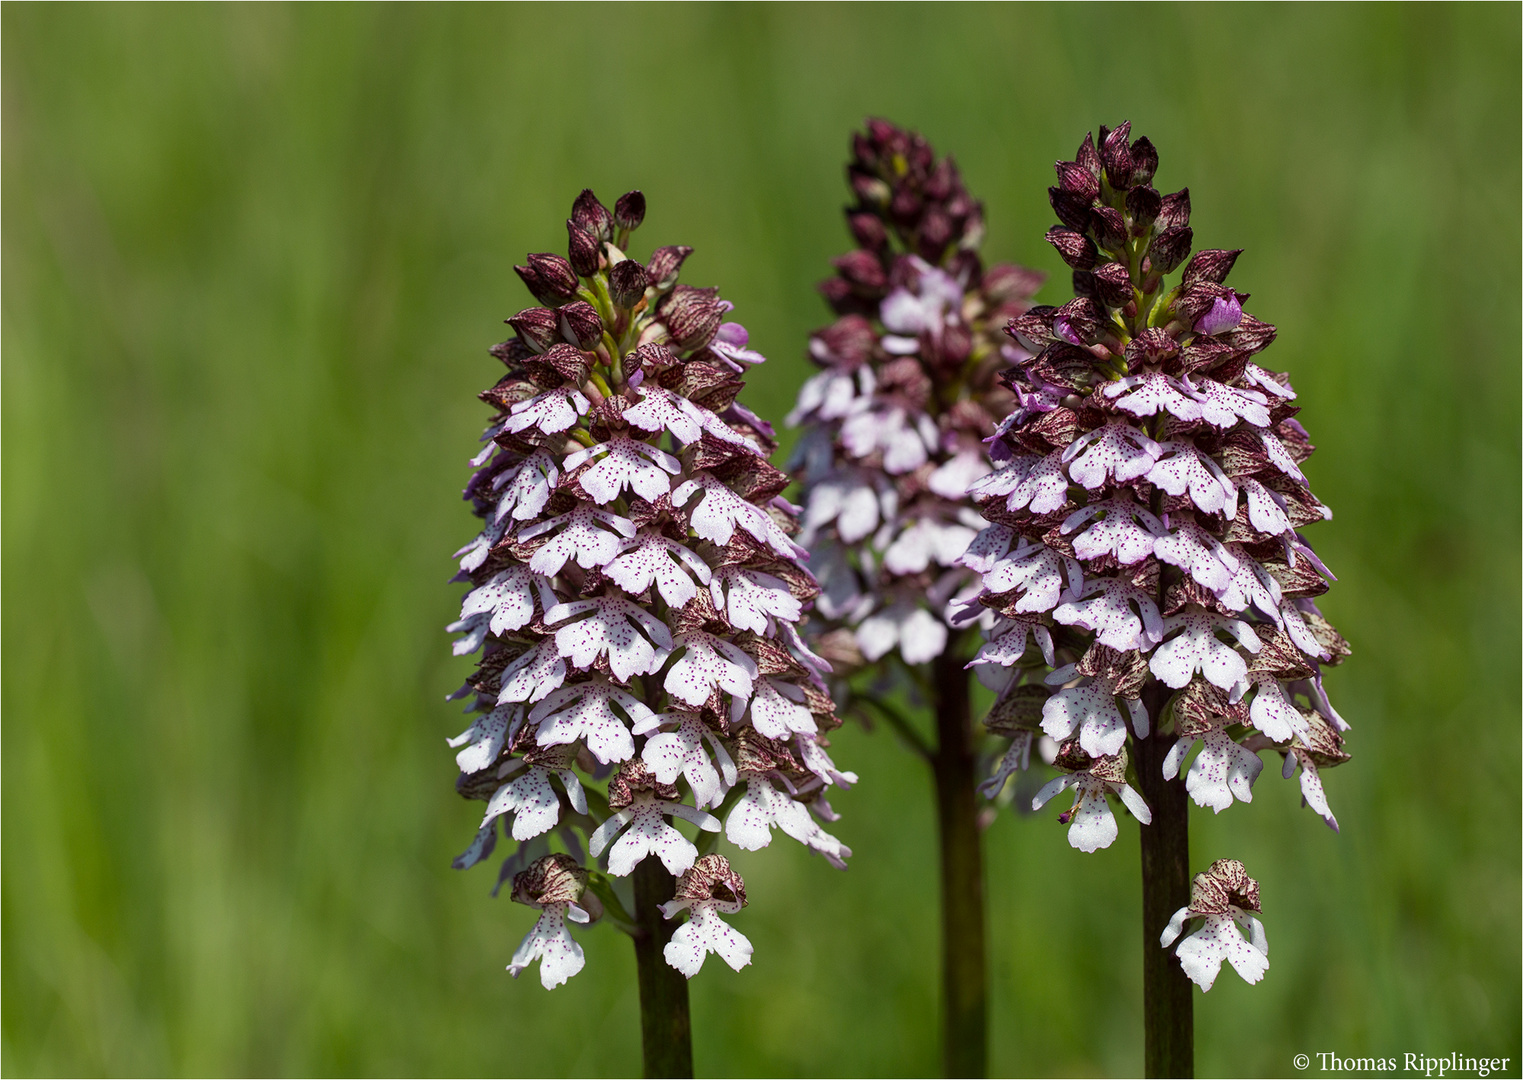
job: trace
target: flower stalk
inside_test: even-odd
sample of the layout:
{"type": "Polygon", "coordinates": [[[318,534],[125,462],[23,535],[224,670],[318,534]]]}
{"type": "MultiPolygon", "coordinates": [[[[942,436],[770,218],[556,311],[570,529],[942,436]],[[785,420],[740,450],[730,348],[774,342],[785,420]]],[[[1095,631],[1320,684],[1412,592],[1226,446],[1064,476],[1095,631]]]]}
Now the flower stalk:
{"type": "Polygon", "coordinates": [[[1014,400],[997,373],[1028,354],[998,331],[1027,309],[1041,276],[1011,265],[984,266],[977,253],[984,233],[982,207],[967,194],[953,160],[937,157],[923,137],[871,119],[855,139],[847,177],[857,201],[846,216],[858,248],[834,261],[838,274],[820,285],[838,320],[812,336],[808,351],[822,371],[805,383],[789,422],[805,429],[792,463],[803,479],[804,542],[822,587],[813,627],[838,674],[836,697],[874,710],[929,764],[934,777],[941,851],[943,1059],[949,1076],[984,1076],[987,1056],[987,991],[983,868],[976,793],[984,736],[971,717],[967,655],[949,621],[951,612],[978,592],[979,578],[956,561],[981,524],[967,497],[968,485],[991,470],[983,444],[1014,400]],[[897,688],[929,701],[935,718],[936,738],[927,739],[883,697],[897,688]]]}
{"type": "Polygon", "coordinates": [[[638,932],[634,935],[641,1014],[643,1075],[648,1078],[691,1077],[693,1073],[691,1025],[687,979],[665,961],[664,952],[671,940],[674,928],[663,916],[660,908],[675,897],[676,879],[655,860],[646,860],[634,869],[633,878],[638,932]]]}

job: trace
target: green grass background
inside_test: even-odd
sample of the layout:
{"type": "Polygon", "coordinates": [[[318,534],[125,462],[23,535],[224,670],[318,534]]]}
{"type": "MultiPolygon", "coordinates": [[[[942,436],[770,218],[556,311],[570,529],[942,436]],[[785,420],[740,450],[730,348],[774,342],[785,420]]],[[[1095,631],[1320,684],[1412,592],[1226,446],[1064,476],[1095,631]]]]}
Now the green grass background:
{"type": "MultiPolygon", "coordinates": [[[[1520,1037],[1519,454],[1519,6],[62,6],[10,4],[3,26],[3,1069],[6,1074],[630,1074],[639,1068],[632,948],[610,927],[586,932],[587,970],[553,994],[502,970],[533,913],[487,894],[493,871],[451,872],[480,812],[451,793],[456,707],[442,701],[467,669],[441,631],[459,602],[448,554],[475,531],[458,496],[485,412],[472,395],[495,379],[502,319],[531,302],[510,269],[529,250],[559,250],[575,192],[645,189],[651,209],[637,246],[693,244],[684,280],[721,286],[771,362],[754,377],[747,401],[778,417],[805,376],[804,335],[827,319],[812,286],[848,242],[839,214],[848,132],[870,112],[918,127],[958,159],[989,214],[987,254],[1057,271],[1044,188],[1087,129],[1128,118],[1161,149],[1160,187],[1190,186],[1199,245],[1247,248],[1232,281],[1281,332],[1269,365],[1292,372],[1318,452],[1307,472],[1338,516],[1312,537],[1341,579],[1324,604],[1357,652],[1328,682],[1352,729],[1353,762],[1327,779],[1343,835],[1327,831],[1269,765],[1251,806],[1193,815],[1193,863],[1237,855],[1261,881],[1273,967],[1257,988],[1228,973],[1196,1003],[1200,1073],[1290,1075],[1295,1052],[1518,1054],[1520,1037]]],[[[714,960],[693,984],[697,1068],[712,1075],[924,1075],[938,1068],[933,824],[926,772],[886,735],[844,730],[836,757],[864,779],[836,802],[854,865],[841,875],[786,840],[738,860],[754,899],[737,923],[757,944],[756,964],[736,976],[714,960]]],[[[1092,857],[1071,851],[1052,815],[1004,815],[988,832],[994,1071],[1004,1074],[1134,1074],[1141,1066],[1139,894],[1135,829],[1092,857]]]]}

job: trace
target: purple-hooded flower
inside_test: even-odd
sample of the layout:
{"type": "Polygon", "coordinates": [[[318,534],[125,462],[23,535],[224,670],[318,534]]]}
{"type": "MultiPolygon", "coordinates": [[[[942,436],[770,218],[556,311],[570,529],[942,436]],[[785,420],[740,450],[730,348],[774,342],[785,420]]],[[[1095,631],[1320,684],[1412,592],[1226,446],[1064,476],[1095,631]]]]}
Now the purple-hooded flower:
{"type": "MultiPolygon", "coordinates": [[[[1179,782],[1198,805],[1216,810],[1251,800],[1264,749],[1284,755],[1286,778],[1300,771],[1304,802],[1336,829],[1322,785],[1322,770],[1346,760],[1340,720],[1322,692],[1322,668],[1338,663],[1349,649],[1312,603],[1333,578],[1297,530],[1330,514],[1312,495],[1301,465],[1312,451],[1287,379],[1252,362],[1274,339],[1274,329],[1243,311],[1244,295],[1222,284],[1240,252],[1201,251],[1171,289],[1163,279],[1189,252],[1188,196],[1160,196],[1135,166],[1137,156],[1156,164],[1156,151],[1124,127],[1084,142],[1074,162],[1060,162],[1051,202],[1062,223],[1048,237],[1074,271],[1075,299],[1059,307],[1035,307],[1012,320],[1007,333],[1028,353],[1000,376],[1017,401],[989,444],[997,468],[969,486],[989,522],[960,561],[982,577],[983,590],[963,611],[982,615],[989,643],[975,660],[991,684],[1024,692],[1040,687],[1040,729],[1088,761],[1150,761],[1138,787],[1150,793],[1179,782]],[[1049,636],[1041,655],[1025,643],[1040,630],[1049,636]]],[[[1231,929],[1234,913],[1257,912],[1256,885],[1250,901],[1191,907],[1208,925],[1179,948],[1186,972],[1207,989],[1224,957],[1252,982],[1267,968],[1259,925],[1246,943],[1231,929]]],[[[1078,789],[1071,840],[1085,851],[1106,845],[1116,834],[1097,773],[1059,761],[1067,773],[1044,788],[1043,801],[1068,785],[1078,789]]],[[[1223,862],[1195,881],[1225,875],[1252,885],[1239,864],[1223,862]]]]}
{"type": "Polygon", "coordinates": [[[1032,810],[1039,810],[1051,799],[1070,787],[1076,789],[1073,806],[1060,815],[1060,821],[1069,825],[1068,838],[1071,846],[1088,853],[1110,846],[1119,835],[1119,828],[1106,797],[1108,793],[1116,794],[1129,811],[1144,825],[1151,822],[1151,812],[1139,794],[1126,783],[1127,756],[1123,747],[1114,755],[1094,757],[1070,740],[1062,746],[1053,764],[1069,772],[1046,783],[1032,799],[1032,810]]]}
{"type": "Polygon", "coordinates": [[[520,273],[543,304],[511,319],[517,337],[493,350],[508,371],[482,398],[496,409],[465,492],[485,526],[458,554],[464,595],[454,651],[480,654],[479,667],[459,692],[479,715],[455,740],[460,794],[487,802],[483,823],[455,866],[468,867],[492,854],[501,826],[519,845],[502,866],[516,900],[540,908],[540,918],[512,960],[515,976],[538,958],[546,987],[561,984],[584,965],[567,923],[598,921],[606,908],[621,927],[632,924],[610,883],[652,857],[683,884],[666,917],[692,912],[666,952],[666,962],[691,977],[711,950],[738,969],[750,955],[749,942],[718,920],[744,904],[744,886],[721,857],[704,854],[674,823],[695,825],[706,851],[728,822],[747,850],[766,845],[773,824],[839,866],[850,852],[811,818],[835,819],[822,791],[856,780],[830,762],[824,735],[839,724],[824,676],[830,671],[794,629],[820,592],[796,541],[798,510],[780,497],[790,478],[766,460],[777,446],[771,426],[737,400],[745,372],[763,360],[716,291],[677,284],[688,248],[661,248],[643,268],[621,250],[644,215],[643,198],[630,192],[612,215],[584,191],[569,222],[570,260],[535,255],[520,273]]]}
{"type": "Polygon", "coordinates": [[[1179,938],[1188,920],[1200,918],[1203,924],[1180,943],[1176,951],[1186,975],[1206,992],[1211,988],[1225,959],[1250,985],[1259,981],[1268,970],[1267,939],[1260,919],[1258,883],[1247,875],[1242,862],[1223,858],[1193,879],[1190,904],[1174,913],[1159,941],[1166,950],[1179,938]]]}
{"type": "Polygon", "coordinates": [[[716,953],[736,972],[749,963],[753,952],[750,941],[723,921],[719,915],[736,913],[747,904],[744,883],[722,856],[711,854],[698,859],[678,882],[676,898],[662,906],[662,914],[670,920],[683,910],[689,911],[689,919],[676,930],[665,949],[665,957],[672,966],[690,978],[700,970],[708,953],[716,953]]]}
{"type": "Polygon", "coordinates": [[[538,958],[541,962],[541,983],[547,989],[553,989],[579,972],[586,963],[582,948],[570,935],[567,920],[585,925],[592,916],[578,904],[586,888],[589,873],[566,854],[554,854],[542,858],[514,878],[512,894],[515,901],[540,909],[541,915],[513,956],[508,969],[515,979],[538,958]]]}

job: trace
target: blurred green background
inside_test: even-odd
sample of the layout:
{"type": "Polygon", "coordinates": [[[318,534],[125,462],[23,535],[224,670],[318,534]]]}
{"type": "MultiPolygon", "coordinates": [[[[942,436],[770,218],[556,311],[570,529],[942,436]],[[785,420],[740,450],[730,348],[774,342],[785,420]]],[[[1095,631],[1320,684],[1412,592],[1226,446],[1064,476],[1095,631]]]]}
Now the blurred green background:
{"type": "MultiPolygon", "coordinates": [[[[806,373],[804,335],[827,318],[812,285],[849,243],[839,215],[848,132],[871,112],[923,129],[989,207],[988,255],[1056,271],[1044,188],[1087,129],[1128,118],[1161,149],[1160,188],[1191,187],[1199,245],[1248,248],[1232,280],[1281,331],[1269,365],[1292,372],[1318,452],[1307,472],[1338,516],[1311,536],[1341,579],[1323,605],[1357,650],[1328,686],[1352,729],[1353,762],[1327,779],[1343,835],[1330,833],[1269,766],[1251,807],[1193,815],[1193,863],[1237,855],[1261,881],[1274,967],[1257,988],[1228,973],[1196,1005],[1200,1073],[1290,1075],[1293,1053],[1520,1055],[1519,6],[64,6],[10,4],[3,8],[3,1071],[7,1074],[631,1074],[639,1067],[632,948],[610,927],[586,932],[587,970],[553,994],[502,970],[533,913],[488,894],[493,870],[450,871],[481,811],[455,797],[447,737],[465,725],[444,698],[466,671],[441,629],[459,608],[449,553],[475,532],[459,493],[499,365],[484,352],[529,298],[510,269],[528,251],[563,249],[563,220],[578,189],[645,189],[652,208],[636,245],[693,244],[684,280],[720,285],[771,360],[746,400],[779,417],[806,373]]],[[[864,779],[836,802],[854,865],[841,875],[786,840],[739,860],[753,903],[737,923],[757,944],[756,964],[737,976],[713,960],[693,985],[697,1068],[713,1075],[923,1075],[937,1070],[934,845],[927,773],[887,736],[845,730],[836,757],[864,779]]],[[[1092,857],[1071,851],[1053,814],[1003,815],[987,834],[996,1073],[1135,1074],[1141,1067],[1137,834],[1092,857]]]]}

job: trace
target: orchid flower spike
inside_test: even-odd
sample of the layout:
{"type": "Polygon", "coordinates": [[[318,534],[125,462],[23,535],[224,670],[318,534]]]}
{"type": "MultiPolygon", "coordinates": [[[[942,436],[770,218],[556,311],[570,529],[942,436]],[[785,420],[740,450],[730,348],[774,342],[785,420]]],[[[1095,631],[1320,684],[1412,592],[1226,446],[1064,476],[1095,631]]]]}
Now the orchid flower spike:
{"type": "Polygon", "coordinates": [[[629,876],[644,859],[659,859],[678,890],[664,917],[680,921],[665,960],[691,978],[711,950],[737,969],[750,958],[750,943],[720,920],[745,905],[745,884],[712,848],[722,834],[747,851],[769,845],[775,826],[840,867],[851,851],[814,820],[835,820],[824,792],[856,780],[831,762],[826,734],[839,724],[825,679],[831,667],[805,645],[797,629],[820,590],[795,539],[797,509],[779,496],[791,478],[767,460],[777,447],[772,427],[737,399],[749,370],[764,360],[716,290],[679,283],[689,247],[660,246],[639,262],[628,254],[630,235],[644,220],[645,198],[631,191],[610,211],[585,190],[572,207],[567,256],[535,254],[516,270],[539,304],[508,319],[515,336],[490,350],[507,370],[480,398],[494,410],[464,494],[484,526],[456,555],[464,594],[454,652],[479,654],[479,666],[455,695],[476,715],[456,739],[459,793],[487,804],[477,835],[454,865],[463,869],[487,859],[503,831],[518,843],[498,879],[541,915],[509,966],[515,977],[538,958],[545,987],[562,984],[585,963],[568,924],[609,921],[631,930],[629,876]],[[696,826],[696,841],[676,826],[696,826]]]}

